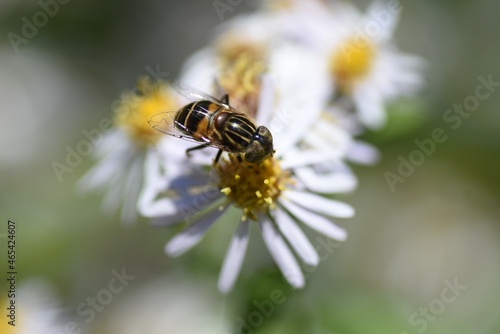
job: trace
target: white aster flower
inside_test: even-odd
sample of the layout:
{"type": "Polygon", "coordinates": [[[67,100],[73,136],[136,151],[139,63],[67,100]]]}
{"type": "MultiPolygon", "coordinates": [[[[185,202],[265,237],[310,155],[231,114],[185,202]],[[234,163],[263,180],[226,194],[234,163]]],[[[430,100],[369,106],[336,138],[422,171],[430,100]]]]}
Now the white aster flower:
{"type": "MultiPolygon", "coordinates": [[[[258,98],[253,114],[257,124],[266,126],[272,130],[276,151],[275,157],[250,166],[241,164],[234,155],[225,155],[212,170],[212,159],[207,160],[205,152],[188,159],[184,155],[185,142],[168,137],[160,145],[162,160],[148,163],[151,168],[147,171],[144,191],[139,200],[139,210],[145,216],[153,218],[156,224],[168,225],[189,221],[187,228],[171,240],[166,247],[166,253],[172,256],[179,256],[200,242],[208,229],[216,222],[227,221],[235,207],[239,215],[222,267],[219,280],[219,288],[223,293],[231,290],[240,271],[249,241],[249,224],[257,224],[260,228],[263,239],[271,255],[287,280],[295,288],[304,287],[305,280],[296,256],[307,265],[314,266],[319,262],[318,253],[302,231],[301,224],[335,240],[345,240],[347,236],[344,229],[334,224],[331,218],[350,218],[354,213],[352,206],[320,195],[349,191],[355,187],[356,181],[352,174],[340,167],[349,139],[347,131],[339,134],[311,130],[318,120],[327,96],[320,82],[311,80],[308,95],[302,95],[299,91],[301,74],[307,80],[307,71],[299,71],[298,77],[284,77],[285,73],[280,71],[280,64],[274,63],[272,54],[266,71],[257,77],[260,89],[255,93],[252,85],[242,96],[253,96],[258,98]],[[325,135],[337,142],[337,146],[323,147],[325,135]],[[283,118],[282,113],[295,116],[283,118]],[[330,164],[336,160],[340,165],[330,164]]],[[[187,77],[193,73],[205,73],[197,61],[196,71],[185,71],[187,77]]],[[[301,57],[306,55],[285,50],[289,56],[301,57]]],[[[247,68],[254,68],[251,61],[247,68]]],[[[159,158],[151,155],[152,160],[159,158]]],[[[235,87],[223,87],[229,90],[235,87]]],[[[223,73],[220,78],[223,83],[223,73]]]]}
{"type": "Polygon", "coordinates": [[[115,127],[111,132],[105,135],[100,144],[96,147],[95,156],[99,163],[79,181],[79,188],[86,191],[90,190],[106,192],[103,204],[104,211],[114,212],[121,206],[121,218],[124,223],[130,223],[136,220],[137,212],[137,200],[143,184],[144,164],[149,156],[159,154],[154,147],[161,140],[162,135],[151,127],[148,122],[152,115],[167,110],[174,110],[179,107],[169,87],[162,83],[152,83],[148,78],[144,78],[139,81],[136,93],[124,94],[115,111],[115,127]]]}
{"type": "Polygon", "coordinates": [[[399,52],[391,42],[399,16],[388,4],[377,2],[370,6],[365,14],[360,13],[352,5],[340,2],[323,3],[318,1],[297,1],[292,8],[285,13],[288,18],[282,20],[284,33],[306,47],[321,55],[329,70],[337,95],[349,97],[358,115],[360,122],[365,126],[376,129],[385,124],[385,103],[397,97],[413,94],[421,86],[422,80],[419,72],[424,64],[420,58],[399,52]]]}

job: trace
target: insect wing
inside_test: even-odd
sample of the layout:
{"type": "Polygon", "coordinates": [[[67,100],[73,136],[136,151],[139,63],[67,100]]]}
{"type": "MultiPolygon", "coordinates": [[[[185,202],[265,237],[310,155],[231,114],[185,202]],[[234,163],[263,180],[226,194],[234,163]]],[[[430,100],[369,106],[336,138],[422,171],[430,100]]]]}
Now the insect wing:
{"type": "Polygon", "coordinates": [[[233,109],[226,103],[221,100],[214,97],[210,95],[197,90],[183,83],[177,82],[172,83],[172,88],[173,87],[182,95],[190,101],[207,100],[223,107],[224,109],[231,110],[233,109]]]}
{"type": "Polygon", "coordinates": [[[213,144],[211,138],[201,138],[201,140],[193,138],[188,129],[182,124],[176,121],[175,122],[175,118],[177,111],[167,111],[158,113],[152,116],[148,121],[151,127],[158,131],[171,136],[193,142],[197,143],[204,142],[213,146],[218,146],[213,144]]]}
{"type": "Polygon", "coordinates": [[[149,125],[156,130],[166,134],[176,136],[176,134],[181,132],[175,127],[175,116],[178,111],[167,111],[165,112],[160,112],[152,116],[148,121],[149,125]]]}
{"type": "Polygon", "coordinates": [[[148,120],[149,125],[156,130],[165,134],[170,135],[175,137],[189,139],[189,135],[179,130],[176,126],[177,122],[175,120],[175,116],[178,111],[168,111],[166,112],[161,112],[154,115],[148,120]]]}

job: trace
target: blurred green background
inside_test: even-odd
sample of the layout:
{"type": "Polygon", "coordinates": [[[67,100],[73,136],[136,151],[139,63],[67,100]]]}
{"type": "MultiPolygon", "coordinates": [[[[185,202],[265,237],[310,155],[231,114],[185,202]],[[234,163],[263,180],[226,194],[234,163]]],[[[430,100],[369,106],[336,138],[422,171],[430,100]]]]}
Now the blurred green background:
{"type": "MultiPolygon", "coordinates": [[[[84,137],[81,131],[98,128],[100,120],[111,115],[111,106],[123,91],[133,88],[137,77],[156,67],[175,79],[183,62],[195,51],[207,45],[220,21],[211,1],[68,1],[16,54],[7,39],[8,32],[20,33],[24,16],[31,18],[40,8],[36,1],[3,0],[0,4],[0,164],[0,233],[6,233],[7,218],[17,222],[19,284],[41,278],[54,286],[59,306],[66,317],[77,321],[86,333],[125,333],[124,328],[136,328],[143,333],[230,333],[243,323],[256,333],[412,334],[417,333],[500,333],[500,115],[498,111],[500,91],[496,91],[455,131],[442,118],[446,110],[475,92],[479,75],[500,81],[500,45],[498,41],[500,2],[493,0],[402,1],[403,11],[395,42],[403,50],[427,59],[426,85],[416,100],[391,104],[389,123],[386,129],[363,136],[382,151],[382,160],[374,167],[353,166],[360,180],[358,190],[344,199],[358,210],[355,218],[341,223],[349,230],[349,240],[331,249],[332,253],[308,276],[306,289],[291,292],[254,232],[240,280],[231,294],[223,297],[215,290],[219,269],[233,227],[216,226],[196,249],[174,260],[163,254],[164,243],[177,231],[151,228],[144,219],[132,227],[121,226],[118,216],[107,216],[100,211],[100,195],[80,196],[75,189],[75,182],[94,164],[90,156],[59,182],[51,166],[52,161],[64,162],[67,145],[74,148],[84,137]],[[398,183],[392,193],[384,177],[385,171],[397,172],[400,154],[406,158],[416,149],[414,140],[429,138],[434,128],[443,128],[449,138],[403,183],[398,183]],[[75,307],[108,285],[112,270],[124,269],[136,278],[87,325],[76,316],[75,307]],[[442,291],[455,280],[467,288],[425,322],[412,323],[410,319],[423,308],[439,307],[442,291]],[[266,303],[274,291],[281,294],[280,305],[266,303]],[[256,312],[267,314],[259,319],[256,312]]],[[[243,0],[226,18],[252,11],[255,3],[243,0]]],[[[0,273],[6,272],[5,234],[1,234],[0,273]]],[[[5,279],[0,284],[3,297],[5,279]]],[[[358,1],[362,9],[368,2],[358,1]]]]}

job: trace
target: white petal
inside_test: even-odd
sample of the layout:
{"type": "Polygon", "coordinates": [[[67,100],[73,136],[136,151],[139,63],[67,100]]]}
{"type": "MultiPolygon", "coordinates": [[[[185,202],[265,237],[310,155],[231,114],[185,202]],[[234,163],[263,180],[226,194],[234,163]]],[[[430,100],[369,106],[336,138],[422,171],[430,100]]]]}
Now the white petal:
{"type": "Polygon", "coordinates": [[[169,179],[161,174],[161,169],[158,154],[149,154],[146,159],[145,168],[145,184],[139,197],[137,207],[140,214],[146,217],[154,217],[174,214],[177,211],[175,205],[171,199],[157,199],[157,196],[168,187],[169,179]]]}
{"type": "Polygon", "coordinates": [[[273,110],[275,91],[274,84],[273,80],[271,76],[266,73],[262,78],[260,94],[259,98],[258,113],[256,117],[256,122],[258,126],[264,124],[268,124],[270,120],[270,116],[273,110]]]}
{"type": "Polygon", "coordinates": [[[277,230],[273,226],[269,220],[265,219],[258,222],[261,228],[263,239],[270,253],[286,279],[295,288],[301,288],[305,285],[305,280],[302,272],[297,262],[289,248],[277,230]]]}
{"type": "Polygon", "coordinates": [[[341,241],[345,240],[347,238],[347,234],[345,230],[337,226],[331,221],[324,217],[304,209],[288,200],[283,199],[280,203],[291,213],[298,219],[305,224],[319,232],[333,239],[341,241]]]}
{"type": "Polygon", "coordinates": [[[155,224],[166,225],[179,222],[187,218],[217,200],[222,196],[218,189],[212,187],[208,188],[204,188],[204,191],[194,196],[188,191],[192,187],[205,186],[210,183],[209,176],[203,173],[199,173],[195,166],[187,166],[181,161],[163,161],[163,167],[158,165],[158,157],[152,155],[146,164],[146,178],[145,185],[138,201],[138,209],[141,214],[146,217],[161,217],[155,221],[155,224]],[[176,197],[165,197],[163,193],[168,188],[176,193],[176,197]]]}
{"type": "Polygon", "coordinates": [[[373,129],[380,129],[385,123],[386,117],[383,100],[375,87],[371,87],[369,84],[365,84],[356,88],[353,93],[353,99],[355,103],[360,121],[366,126],[373,129]]]}
{"type": "Polygon", "coordinates": [[[241,15],[233,19],[229,20],[217,27],[216,32],[219,37],[231,36],[233,35],[250,44],[266,45],[270,39],[276,36],[277,30],[279,27],[276,21],[276,15],[274,13],[264,12],[252,13],[254,14],[241,15]]]}
{"type": "Polygon", "coordinates": [[[333,147],[327,150],[308,150],[306,151],[298,149],[290,149],[284,153],[283,158],[281,164],[282,169],[291,169],[309,165],[317,164],[323,162],[342,158],[345,152],[335,149],[333,147]]]}
{"type": "Polygon", "coordinates": [[[167,254],[174,257],[182,254],[193,247],[200,242],[203,237],[210,226],[216,222],[222,215],[224,211],[219,211],[218,209],[214,209],[199,220],[193,223],[183,231],[174,237],[166,246],[165,250],[167,254]]]}
{"type": "Polygon", "coordinates": [[[219,290],[224,293],[231,291],[240,272],[246,251],[249,239],[249,235],[248,231],[249,221],[241,221],[232,238],[224,260],[219,278],[218,285],[219,290]]]}
{"type": "Polygon", "coordinates": [[[319,142],[319,147],[323,146],[327,149],[336,149],[340,150],[345,151],[352,140],[352,136],[342,127],[337,123],[338,121],[333,121],[331,115],[325,112],[324,117],[325,118],[321,118],[311,131],[305,138],[307,141],[309,137],[319,142]]]}
{"type": "Polygon", "coordinates": [[[78,181],[77,188],[80,191],[84,192],[94,190],[101,190],[107,188],[107,187],[113,179],[121,178],[125,172],[123,169],[129,164],[131,160],[137,152],[133,147],[130,147],[125,150],[118,150],[111,152],[107,156],[103,156],[96,166],[94,167],[78,181]]]}
{"type": "Polygon", "coordinates": [[[161,217],[176,216],[182,220],[186,219],[220,199],[223,195],[217,190],[211,188],[203,192],[192,196],[185,194],[176,193],[181,196],[178,198],[155,198],[159,193],[151,192],[142,192],[140,200],[140,211],[143,216],[148,217],[161,217]]]}
{"type": "Polygon", "coordinates": [[[388,11],[388,2],[374,1],[367,10],[367,14],[365,18],[366,24],[371,23],[371,24],[376,23],[380,30],[372,38],[380,42],[389,42],[393,35],[399,20],[399,13],[397,10],[395,13],[388,11]]]}
{"type": "Polygon", "coordinates": [[[118,177],[110,179],[109,183],[107,184],[107,188],[105,191],[104,197],[101,204],[101,210],[106,213],[110,215],[117,211],[120,205],[121,197],[122,192],[123,194],[123,188],[124,184],[123,179],[123,172],[119,172],[121,173],[117,173],[118,177]]]}
{"type": "Polygon", "coordinates": [[[316,121],[328,99],[331,88],[331,83],[319,55],[307,51],[291,43],[284,43],[270,54],[269,65],[270,71],[279,97],[275,106],[273,116],[268,125],[273,135],[274,145],[278,151],[285,151],[303,137],[303,136],[316,121]],[[309,65],[304,67],[304,63],[309,65]]]}
{"type": "Polygon", "coordinates": [[[204,202],[208,197],[203,193],[189,198],[184,198],[180,201],[174,201],[166,199],[160,200],[154,203],[157,208],[152,206],[149,210],[157,209],[157,212],[161,212],[163,214],[151,216],[151,224],[155,226],[159,226],[163,227],[183,222],[190,223],[192,220],[195,214],[209,206],[216,207],[224,206],[225,199],[222,195],[215,198],[210,198],[210,202],[204,202]],[[194,203],[202,203],[196,206],[194,203]],[[168,215],[163,213],[169,211],[168,215]]]}
{"type": "Polygon", "coordinates": [[[101,141],[97,141],[95,148],[95,156],[101,158],[106,157],[113,153],[118,151],[123,152],[129,149],[134,146],[129,137],[120,129],[114,128],[111,132],[105,134],[101,141]]]}
{"type": "Polygon", "coordinates": [[[157,192],[152,188],[144,189],[139,198],[138,205],[138,209],[141,214],[145,217],[158,217],[172,215],[178,212],[176,204],[173,200],[167,198],[161,199],[156,199],[157,192]]]}
{"type": "Polygon", "coordinates": [[[275,219],[276,223],[284,237],[288,240],[289,244],[294,248],[297,253],[306,264],[310,266],[316,266],[319,262],[319,257],[315,249],[300,228],[295,222],[287,213],[280,209],[275,211],[275,219]]]}
{"type": "Polygon", "coordinates": [[[131,165],[127,166],[128,170],[125,181],[123,192],[123,203],[121,213],[121,219],[122,223],[128,224],[132,223],[136,220],[137,216],[137,208],[138,198],[140,194],[141,188],[143,184],[144,166],[145,161],[143,155],[142,155],[135,158],[131,165]]]}
{"type": "Polygon", "coordinates": [[[357,186],[357,178],[350,172],[336,172],[325,174],[317,174],[312,168],[306,167],[294,169],[295,174],[305,185],[309,190],[320,193],[343,193],[353,191],[357,186]]]}
{"type": "Polygon", "coordinates": [[[380,158],[380,153],[377,148],[367,143],[361,141],[355,140],[351,144],[346,153],[346,158],[351,161],[359,164],[366,165],[372,165],[378,162],[380,158]]]}
{"type": "Polygon", "coordinates": [[[212,94],[214,81],[217,75],[216,70],[217,69],[216,60],[213,51],[207,48],[197,52],[188,59],[182,69],[181,68],[180,82],[207,94],[212,94]]]}
{"type": "Polygon", "coordinates": [[[333,217],[344,218],[350,218],[354,216],[354,211],[353,207],[345,203],[320,196],[311,193],[288,190],[282,195],[294,202],[307,209],[315,212],[321,214],[333,217]]]}
{"type": "Polygon", "coordinates": [[[297,121],[301,116],[301,111],[297,106],[285,105],[277,108],[268,126],[273,135],[274,146],[278,152],[278,154],[285,152],[299,140],[301,139],[305,132],[310,126],[312,124],[311,119],[314,120],[314,117],[309,118],[302,122],[297,121]]]}
{"type": "MultiPolygon", "coordinates": [[[[304,143],[308,144],[314,148],[318,151],[327,152],[331,151],[333,152],[337,152],[343,156],[344,155],[349,143],[351,140],[350,136],[341,142],[337,140],[333,140],[331,134],[328,139],[328,137],[324,135],[318,133],[317,128],[314,128],[308,135],[303,138],[304,143]]],[[[335,132],[339,132],[334,129],[334,128],[329,131],[335,132]]]]}
{"type": "MultiPolygon", "coordinates": [[[[124,152],[121,156],[115,159],[121,163],[106,180],[101,180],[99,185],[93,185],[89,182],[89,186],[97,190],[101,190],[105,191],[105,195],[100,208],[107,214],[113,214],[121,205],[125,205],[124,202],[128,193],[125,189],[135,177],[133,175],[130,179],[130,174],[135,172],[132,166],[143,163],[143,158],[144,156],[142,151],[132,149],[128,152],[124,152]]],[[[102,163],[107,163],[113,158],[112,154],[111,156],[105,157],[102,163]]],[[[137,173],[140,181],[142,184],[142,171],[138,170],[137,173]]],[[[136,204],[133,204],[134,209],[130,208],[130,210],[135,210],[136,204]]],[[[99,179],[105,175],[100,175],[99,179]]],[[[139,170],[143,167],[139,166],[139,170]]],[[[91,182],[99,180],[95,179],[91,182]]],[[[134,196],[138,196],[137,192],[134,196]]],[[[123,214],[122,210],[122,218],[124,218],[123,214]]]]}

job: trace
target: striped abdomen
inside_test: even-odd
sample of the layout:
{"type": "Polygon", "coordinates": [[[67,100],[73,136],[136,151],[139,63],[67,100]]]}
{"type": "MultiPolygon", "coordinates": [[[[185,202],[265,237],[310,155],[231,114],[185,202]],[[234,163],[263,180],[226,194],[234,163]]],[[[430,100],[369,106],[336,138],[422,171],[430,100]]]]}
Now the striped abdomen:
{"type": "Polygon", "coordinates": [[[176,128],[189,135],[194,139],[200,141],[206,141],[205,138],[211,138],[211,131],[210,129],[213,117],[222,108],[211,101],[202,100],[187,105],[178,112],[175,119],[176,123],[176,128]]]}

